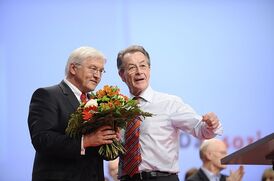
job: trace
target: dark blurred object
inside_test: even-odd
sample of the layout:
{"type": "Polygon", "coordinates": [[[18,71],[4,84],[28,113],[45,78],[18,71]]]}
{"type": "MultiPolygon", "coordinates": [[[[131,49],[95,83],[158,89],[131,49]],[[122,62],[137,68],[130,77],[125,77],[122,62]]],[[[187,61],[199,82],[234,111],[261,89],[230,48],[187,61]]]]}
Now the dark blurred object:
{"type": "Polygon", "coordinates": [[[269,135],[239,150],[221,159],[221,163],[224,164],[237,164],[258,165],[272,165],[274,168],[274,133],[273,133],[269,135]]]}

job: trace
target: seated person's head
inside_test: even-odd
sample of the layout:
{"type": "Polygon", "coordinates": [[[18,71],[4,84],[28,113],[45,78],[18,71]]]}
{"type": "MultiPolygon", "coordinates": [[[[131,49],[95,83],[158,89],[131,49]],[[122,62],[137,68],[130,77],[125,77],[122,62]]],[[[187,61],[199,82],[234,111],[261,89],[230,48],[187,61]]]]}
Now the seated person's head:
{"type": "Polygon", "coordinates": [[[187,178],[188,178],[192,175],[196,173],[198,170],[197,168],[190,168],[190,169],[186,171],[185,176],[185,180],[187,180],[187,178]]]}
{"type": "Polygon", "coordinates": [[[262,181],[274,181],[274,172],[272,168],[268,168],[270,169],[266,169],[263,174],[262,177],[262,181]]]}
{"type": "Polygon", "coordinates": [[[227,155],[227,147],[225,143],[221,140],[215,139],[210,139],[202,142],[199,153],[204,167],[213,172],[219,172],[227,167],[226,166],[221,164],[221,159],[227,155]]]}

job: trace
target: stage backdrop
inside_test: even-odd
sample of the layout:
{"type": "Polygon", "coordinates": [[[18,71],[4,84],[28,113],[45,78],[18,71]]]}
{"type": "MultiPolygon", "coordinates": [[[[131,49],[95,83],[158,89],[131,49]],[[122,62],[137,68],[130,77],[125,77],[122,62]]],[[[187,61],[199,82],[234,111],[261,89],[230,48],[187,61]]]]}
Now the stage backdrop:
{"type": "MultiPolygon", "coordinates": [[[[147,49],[151,56],[151,85],[156,90],[178,95],[186,102],[190,104],[198,113],[203,114],[209,111],[215,111],[221,120],[225,131],[223,136],[218,138],[226,140],[229,146],[229,154],[273,132],[274,69],[274,0],[170,0],[134,1],[118,0],[114,1],[72,0],[43,0],[39,1],[29,0],[0,0],[0,98],[1,102],[0,106],[0,165],[1,169],[0,180],[19,181],[30,181],[34,154],[35,153],[31,143],[27,125],[28,108],[31,95],[36,88],[59,83],[64,77],[64,69],[68,56],[73,49],[84,45],[93,46],[104,52],[108,59],[106,67],[106,73],[98,88],[102,88],[106,84],[119,86],[124,94],[128,94],[127,89],[118,76],[116,68],[116,55],[119,50],[133,44],[141,44],[147,49]]],[[[183,181],[184,172],[191,167],[199,167],[201,163],[198,156],[198,150],[199,142],[191,136],[182,133],[180,145],[180,177],[183,181]]],[[[244,181],[259,180],[264,169],[270,166],[245,166],[244,181]]],[[[238,168],[230,165],[223,173],[229,173],[229,169],[238,168]]]]}

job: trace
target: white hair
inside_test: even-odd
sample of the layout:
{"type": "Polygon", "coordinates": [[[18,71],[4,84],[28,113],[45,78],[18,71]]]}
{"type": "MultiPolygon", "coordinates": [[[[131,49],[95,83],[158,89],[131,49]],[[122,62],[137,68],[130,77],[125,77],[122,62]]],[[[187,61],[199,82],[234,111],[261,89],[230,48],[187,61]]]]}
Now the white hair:
{"type": "Polygon", "coordinates": [[[70,64],[75,63],[81,64],[82,62],[88,58],[99,58],[104,60],[105,62],[106,60],[106,59],[103,53],[96,49],[91,47],[83,46],[84,47],[80,47],[74,50],[73,50],[68,59],[65,69],[65,75],[67,76],[69,72],[69,68],[70,64]]]}

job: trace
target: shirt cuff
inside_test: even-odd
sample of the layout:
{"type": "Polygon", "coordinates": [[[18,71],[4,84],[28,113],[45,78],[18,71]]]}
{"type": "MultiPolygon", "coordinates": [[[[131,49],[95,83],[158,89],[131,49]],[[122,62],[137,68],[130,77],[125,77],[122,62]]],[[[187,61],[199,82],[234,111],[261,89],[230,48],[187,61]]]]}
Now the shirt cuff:
{"type": "Polygon", "coordinates": [[[215,129],[214,130],[208,129],[207,128],[206,124],[202,124],[204,125],[203,133],[202,133],[204,138],[209,139],[210,139],[218,135],[219,136],[221,136],[223,133],[223,128],[221,124],[221,122],[218,127],[215,129]]]}
{"type": "Polygon", "coordinates": [[[221,136],[222,135],[224,131],[223,132],[223,128],[221,124],[221,122],[218,127],[218,129],[217,127],[214,131],[215,134],[221,136]]]}
{"type": "Polygon", "coordinates": [[[85,150],[83,140],[84,142],[84,135],[82,135],[81,140],[81,150],[80,154],[83,155],[85,155],[85,150]]]}

